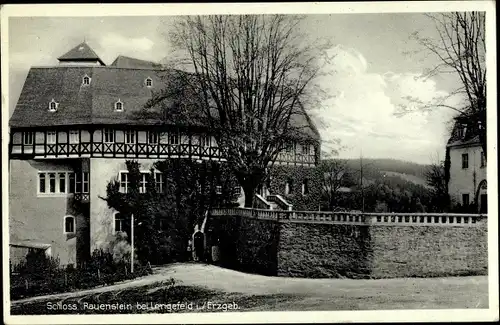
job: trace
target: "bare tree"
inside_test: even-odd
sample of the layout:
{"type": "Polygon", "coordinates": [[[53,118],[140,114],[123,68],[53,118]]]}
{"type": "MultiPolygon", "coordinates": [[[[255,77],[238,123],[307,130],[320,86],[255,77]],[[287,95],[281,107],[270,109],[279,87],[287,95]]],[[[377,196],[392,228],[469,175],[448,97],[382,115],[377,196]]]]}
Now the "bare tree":
{"type": "Polygon", "coordinates": [[[413,109],[430,110],[439,107],[446,107],[456,111],[460,120],[466,121],[469,125],[479,136],[483,150],[486,154],[486,71],[485,56],[486,52],[485,31],[485,12],[450,12],[446,13],[432,14],[426,15],[434,25],[437,37],[427,37],[416,31],[412,36],[427,52],[438,58],[440,63],[427,72],[425,77],[430,77],[440,74],[453,74],[458,77],[461,86],[448,94],[435,99],[428,104],[412,97],[407,98],[412,105],[401,105],[398,114],[404,114],[413,109]],[[449,105],[449,98],[458,96],[466,101],[460,106],[449,105]]]}
{"type": "Polygon", "coordinates": [[[312,126],[304,108],[308,101],[313,100],[314,86],[312,81],[319,71],[315,61],[318,47],[309,45],[298,32],[300,17],[288,15],[249,15],[227,16],[189,16],[179,18],[170,36],[173,46],[185,52],[186,60],[174,64],[186,64],[184,71],[170,69],[166,90],[154,96],[153,104],[172,97],[182,97],[177,106],[197,107],[200,122],[210,128],[210,132],[214,137],[222,154],[233,171],[245,194],[245,206],[252,206],[256,189],[265,179],[280,152],[293,140],[304,140],[304,130],[312,126]]]}
{"type": "Polygon", "coordinates": [[[322,181],[321,183],[323,196],[328,205],[328,207],[331,211],[338,204],[340,196],[340,190],[343,186],[350,185],[351,178],[350,170],[345,161],[338,159],[331,159],[323,161],[321,165],[322,181]]]}

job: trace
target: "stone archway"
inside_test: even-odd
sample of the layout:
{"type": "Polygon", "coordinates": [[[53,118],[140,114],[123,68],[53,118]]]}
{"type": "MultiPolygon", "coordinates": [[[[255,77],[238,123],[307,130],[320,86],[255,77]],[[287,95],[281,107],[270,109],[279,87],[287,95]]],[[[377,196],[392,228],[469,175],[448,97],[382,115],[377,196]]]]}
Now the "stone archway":
{"type": "Polygon", "coordinates": [[[196,260],[200,261],[204,261],[205,255],[205,234],[200,231],[198,231],[194,233],[193,238],[193,246],[195,254],[196,260]]]}
{"type": "Polygon", "coordinates": [[[487,213],[487,182],[486,180],[482,180],[479,184],[476,191],[474,201],[477,205],[477,211],[480,213],[487,213]]]}

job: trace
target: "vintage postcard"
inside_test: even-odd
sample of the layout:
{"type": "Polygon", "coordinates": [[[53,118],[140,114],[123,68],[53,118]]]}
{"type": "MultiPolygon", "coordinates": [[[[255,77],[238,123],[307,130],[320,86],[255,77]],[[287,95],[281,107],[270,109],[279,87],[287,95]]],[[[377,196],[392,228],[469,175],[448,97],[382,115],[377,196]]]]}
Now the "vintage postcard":
{"type": "Polygon", "coordinates": [[[6,5],[1,8],[2,118],[2,226],[3,236],[4,322],[8,324],[169,323],[380,322],[498,320],[498,229],[496,58],[496,20],[493,1],[427,2],[399,2],[171,4],[6,5]]]}

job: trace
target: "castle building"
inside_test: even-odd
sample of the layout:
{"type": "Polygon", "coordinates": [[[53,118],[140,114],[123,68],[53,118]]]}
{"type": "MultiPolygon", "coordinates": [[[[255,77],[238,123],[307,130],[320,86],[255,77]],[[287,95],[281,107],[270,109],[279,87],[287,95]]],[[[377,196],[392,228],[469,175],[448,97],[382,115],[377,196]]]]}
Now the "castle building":
{"type": "Polygon", "coordinates": [[[478,212],[487,213],[487,188],[486,159],[475,124],[466,118],[457,118],[455,124],[452,134],[448,142],[447,147],[450,163],[448,189],[448,193],[453,205],[458,204],[465,208],[471,206],[475,206],[478,212]]]}
{"type": "MultiPolygon", "coordinates": [[[[112,180],[119,180],[121,191],[127,191],[128,178],[125,161],[133,159],[138,161],[144,170],[144,179],[141,185],[145,191],[146,174],[156,160],[186,158],[200,160],[215,160],[224,163],[217,144],[207,127],[180,122],[167,124],[138,115],[154,91],[166,86],[158,71],[162,68],[151,62],[120,56],[110,65],[106,65],[85,41],[58,58],[60,64],[49,67],[31,67],[10,121],[9,164],[9,214],[11,257],[13,263],[20,260],[28,249],[40,249],[59,259],[62,265],[73,264],[86,260],[94,249],[105,246],[122,226],[119,214],[108,207],[102,197],[106,197],[106,185],[112,180]]],[[[319,161],[320,141],[318,132],[306,112],[293,123],[305,123],[307,127],[302,140],[293,140],[285,151],[279,155],[276,165],[260,194],[261,205],[277,208],[282,203],[287,207],[302,209],[318,206],[318,196],[310,185],[310,175],[319,161]],[[274,204],[268,200],[274,198],[274,204]]],[[[154,177],[157,184],[163,184],[162,174],[158,173],[154,177]]]]}

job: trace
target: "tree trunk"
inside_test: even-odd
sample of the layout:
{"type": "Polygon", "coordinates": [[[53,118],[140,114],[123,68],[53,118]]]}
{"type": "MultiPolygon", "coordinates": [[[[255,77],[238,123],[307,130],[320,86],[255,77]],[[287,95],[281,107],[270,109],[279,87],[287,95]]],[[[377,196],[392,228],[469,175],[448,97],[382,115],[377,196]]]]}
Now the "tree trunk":
{"type": "Polygon", "coordinates": [[[245,200],[244,207],[248,208],[252,208],[253,207],[253,203],[255,198],[255,194],[257,186],[252,183],[254,182],[245,182],[247,183],[242,185],[245,197],[245,200]]]}
{"type": "Polygon", "coordinates": [[[267,175],[263,168],[259,169],[255,168],[250,172],[247,171],[243,172],[235,172],[235,176],[239,183],[241,187],[242,186],[245,197],[245,208],[252,208],[254,201],[257,188],[259,187],[266,178],[267,175]]]}

